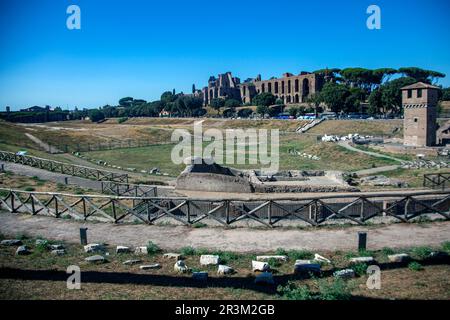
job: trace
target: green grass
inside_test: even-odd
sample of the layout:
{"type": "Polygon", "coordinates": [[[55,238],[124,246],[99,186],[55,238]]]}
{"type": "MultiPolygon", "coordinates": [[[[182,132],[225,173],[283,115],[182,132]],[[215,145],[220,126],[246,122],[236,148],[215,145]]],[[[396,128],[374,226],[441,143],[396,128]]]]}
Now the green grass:
{"type": "Polygon", "coordinates": [[[420,263],[416,262],[411,262],[408,264],[408,268],[412,271],[422,271],[424,269],[422,265],[420,263]]]}
{"type": "MultiPolygon", "coordinates": [[[[343,171],[365,169],[395,164],[398,162],[392,160],[372,157],[367,155],[348,150],[335,144],[323,143],[318,143],[309,137],[302,137],[297,134],[280,137],[280,141],[279,158],[280,170],[341,170],[343,171]],[[321,157],[318,161],[313,160],[289,153],[289,149],[321,157]]],[[[131,167],[140,170],[147,170],[154,167],[160,168],[162,172],[167,173],[172,176],[177,176],[186,166],[182,164],[174,164],[171,159],[171,153],[175,144],[168,144],[164,145],[157,145],[146,147],[87,152],[83,154],[92,159],[102,160],[114,165],[122,167],[131,167]]],[[[255,164],[249,164],[250,152],[247,147],[245,155],[246,164],[233,164],[229,166],[241,169],[258,169],[262,167],[269,167],[267,165],[255,164]]],[[[234,155],[235,159],[237,155],[236,150],[234,155]]],[[[205,147],[210,143],[204,143],[205,147]]]]}
{"type": "Polygon", "coordinates": [[[161,248],[157,245],[151,241],[149,241],[147,245],[147,251],[148,255],[154,255],[162,252],[161,248]]]}

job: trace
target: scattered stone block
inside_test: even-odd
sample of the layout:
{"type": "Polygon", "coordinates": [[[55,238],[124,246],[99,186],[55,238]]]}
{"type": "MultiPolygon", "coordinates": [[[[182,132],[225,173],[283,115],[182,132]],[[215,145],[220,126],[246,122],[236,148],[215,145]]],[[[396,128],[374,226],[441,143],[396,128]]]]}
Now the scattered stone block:
{"type": "Polygon", "coordinates": [[[181,260],[183,259],[182,255],[177,253],[167,253],[162,256],[165,258],[172,259],[181,260]]]}
{"type": "Polygon", "coordinates": [[[137,264],[141,262],[141,260],[135,259],[130,259],[132,260],[127,260],[124,262],[122,263],[125,265],[130,265],[137,264]]]}
{"type": "Polygon", "coordinates": [[[48,241],[46,240],[41,239],[37,239],[35,242],[35,245],[38,246],[48,246],[48,241]]]}
{"type": "Polygon", "coordinates": [[[2,240],[0,243],[1,245],[8,246],[20,246],[22,245],[22,241],[20,240],[10,239],[8,240],[2,240]]]}
{"type": "Polygon", "coordinates": [[[263,271],[261,272],[267,271],[271,268],[270,267],[268,263],[260,261],[252,261],[252,270],[255,271],[263,271]]]}
{"type": "Polygon", "coordinates": [[[439,251],[433,251],[435,252],[431,252],[429,256],[430,259],[445,259],[449,257],[449,254],[445,252],[439,251]]]}
{"type": "Polygon", "coordinates": [[[314,256],[314,260],[317,261],[327,263],[331,263],[331,260],[328,259],[316,253],[314,256]]]}
{"type": "Polygon", "coordinates": [[[274,283],[274,281],[272,273],[268,272],[262,272],[255,277],[255,284],[266,284],[273,285],[274,283]]]}
{"type": "Polygon", "coordinates": [[[148,254],[148,250],[146,246],[139,246],[141,247],[136,247],[134,252],[136,253],[134,254],[140,254],[144,255],[148,254]]]}
{"type": "Polygon", "coordinates": [[[206,282],[208,279],[208,272],[193,272],[192,275],[192,279],[197,281],[206,282]]]}
{"type": "Polygon", "coordinates": [[[410,260],[410,256],[409,255],[405,253],[400,253],[402,254],[398,254],[388,255],[388,258],[389,262],[397,263],[401,263],[410,260]]]}
{"type": "Polygon", "coordinates": [[[117,246],[116,249],[116,254],[127,253],[129,253],[131,251],[129,247],[125,246],[117,246]]]}
{"type": "Polygon", "coordinates": [[[151,264],[149,265],[141,265],[140,268],[141,270],[145,270],[158,269],[162,267],[158,264],[151,264]]]}
{"type": "Polygon", "coordinates": [[[64,248],[64,246],[60,244],[53,244],[55,245],[51,245],[49,246],[50,250],[63,250],[64,248]]]}
{"type": "Polygon", "coordinates": [[[234,269],[228,266],[224,265],[220,265],[219,264],[217,273],[220,275],[225,275],[232,274],[234,271],[234,269]]]}
{"type": "Polygon", "coordinates": [[[65,255],[64,254],[67,252],[63,249],[54,249],[56,250],[52,250],[51,253],[51,254],[59,256],[65,255]]]}
{"type": "Polygon", "coordinates": [[[272,259],[284,262],[288,261],[288,256],[282,255],[267,255],[265,256],[257,256],[256,260],[259,261],[267,261],[271,259],[272,259]]]}
{"type": "Polygon", "coordinates": [[[103,245],[99,244],[92,243],[94,244],[89,244],[85,246],[84,247],[84,251],[87,253],[102,252],[106,251],[103,245]]]}
{"type": "Polygon", "coordinates": [[[27,247],[23,245],[24,246],[19,246],[16,251],[16,255],[26,255],[30,253],[30,252],[27,247]]]}
{"type": "Polygon", "coordinates": [[[340,270],[333,273],[333,276],[337,278],[347,279],[354,278],[355,276],[355,271],[352,269],[342,269],[344,270],[340,270]]]}
{"type": "Polygon", "coordinates": [[[217,255],[201,255],[200,260],[200,264],[203,265],[218,265],[220,261],[220,257],[217,255]]]}
{"type": "Polygon", "coordinates": [[[176,262],[174,266],[174,270],[179,273],[187,273],[189,270],[184,261],[182,260],[180,260],[176,262]]]}
{"type": "Polygon", "coordinates": [[[294,273],[298,274],[301,273],[320,273],[321,271],[321,265],[318,263],[314,263],[314,261],[308,260],[296,260],[294,267],[294,273]]]}
{"type": "Polygon", "coordinates": [[[371,263],[375,262],[375,259],[372,257],[355,257],[350,259],[350,263],[354,264],[363,263],[371,263]]]}
{"type": "Polygon", "coordinates": [[[95,255],[93,256],[92,256],[85,258],[85,262],[86,261],[90,263],[102,263],[106,262],[106,260],[103,256],[99,255],[95,255]]]}

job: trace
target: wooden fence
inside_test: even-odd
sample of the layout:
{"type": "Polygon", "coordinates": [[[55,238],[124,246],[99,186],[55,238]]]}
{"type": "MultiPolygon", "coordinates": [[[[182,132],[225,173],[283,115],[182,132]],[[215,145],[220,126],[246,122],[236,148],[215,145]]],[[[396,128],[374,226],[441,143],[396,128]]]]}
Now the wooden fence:
{"type": "Polygon", "coordinates": [[[95,180],[100,181],[105,181],[128,182],[128,174],[119,174],[107,171],[86,167],[45,159],[31,156],[17,155],[13,153],[4,151],[0,151],[0,161],[3,161],[17,163],[53,172],[95,180]]]}
{"type": "Polygon", "coordinates": [[[441,189],[443,190],[447,188],[450,188],[450,172],[445,172],[447,173],[442,173],[424,174],[423,187],[428,187],[434,189],[441,189]]]}
{"type": "Polygon", "coordinates": [[[80,195],[56,193],[32,192],[4,189],[0,189],[0,206],[13,213],[17,212],[52,216],[58,218],[70,218],[84,220],[110,221],[116,223],[141,221],[147,224],[153,224],[159,220],[174,220],[187,226],[202,222],[212,222],[227,226],[243,221],[249,220],[271,228],[285,220],[301,222],[314,226],[334,222],[342,223],[346,222],[364,225],[367,221],[380,217],[390,217],[405,222],[425,214],[438,214],[446,220],[450,220],[450,191],[433,191],[413,192],[355,193],[343,195],[317,196],[299,199],[275,199],[253,200],[231,199],[199,199],[175,197],[128,197],[97,195],[80,195]]]}

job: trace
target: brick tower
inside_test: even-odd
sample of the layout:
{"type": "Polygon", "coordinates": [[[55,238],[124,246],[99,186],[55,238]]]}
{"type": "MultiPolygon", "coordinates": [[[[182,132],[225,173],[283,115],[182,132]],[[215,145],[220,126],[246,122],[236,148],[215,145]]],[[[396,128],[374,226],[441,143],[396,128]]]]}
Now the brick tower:
{"type": "Polygon", "coordinates": [[[436,143],[436,122],[437,114],[438,92],[440,88],[432,85],[420,82],[401,88],[402,92],[402,103],[404,111],[404,145],[421,147],[422,146],[434,146],[436,143]]]}

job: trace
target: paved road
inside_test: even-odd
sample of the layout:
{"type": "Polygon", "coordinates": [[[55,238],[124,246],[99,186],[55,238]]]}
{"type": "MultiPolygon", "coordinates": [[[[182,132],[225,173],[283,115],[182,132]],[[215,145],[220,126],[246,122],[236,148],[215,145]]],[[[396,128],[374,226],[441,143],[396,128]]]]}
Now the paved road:
{"type": "Polygon", "coordinates": [[[241,252],[272,252],[278,248],[328,251],[339,250],[355,250],[357,246],[357,231],[368,231],[368,249],[380,249],[384,247],[399,248],[424,245],[437,246],[443,242],[450,240],[450,222],[439,222],[424,224],[414,224],[402,223],[373,227],[350,227],[342,229],[322,229],[316,230],[282,229],[266,230],[242,228],[231,229],[217,228],[192,228],[181,226],[116,225],[108,223],[91,223],[71,221],[42,216],[35,216],[5,213],[0,213],[0,232],[5,235],[14,236],[18,234],[23,234],[34,237],[39,236],[71,243],[79,243],[79,227],[88,227],[88,242],[106,243],[112,246],[117,245],[124,245],[133,246],[146,245],[148,241],[152,241],[165,250],[177,250],[184,246],[241,252]]]}

